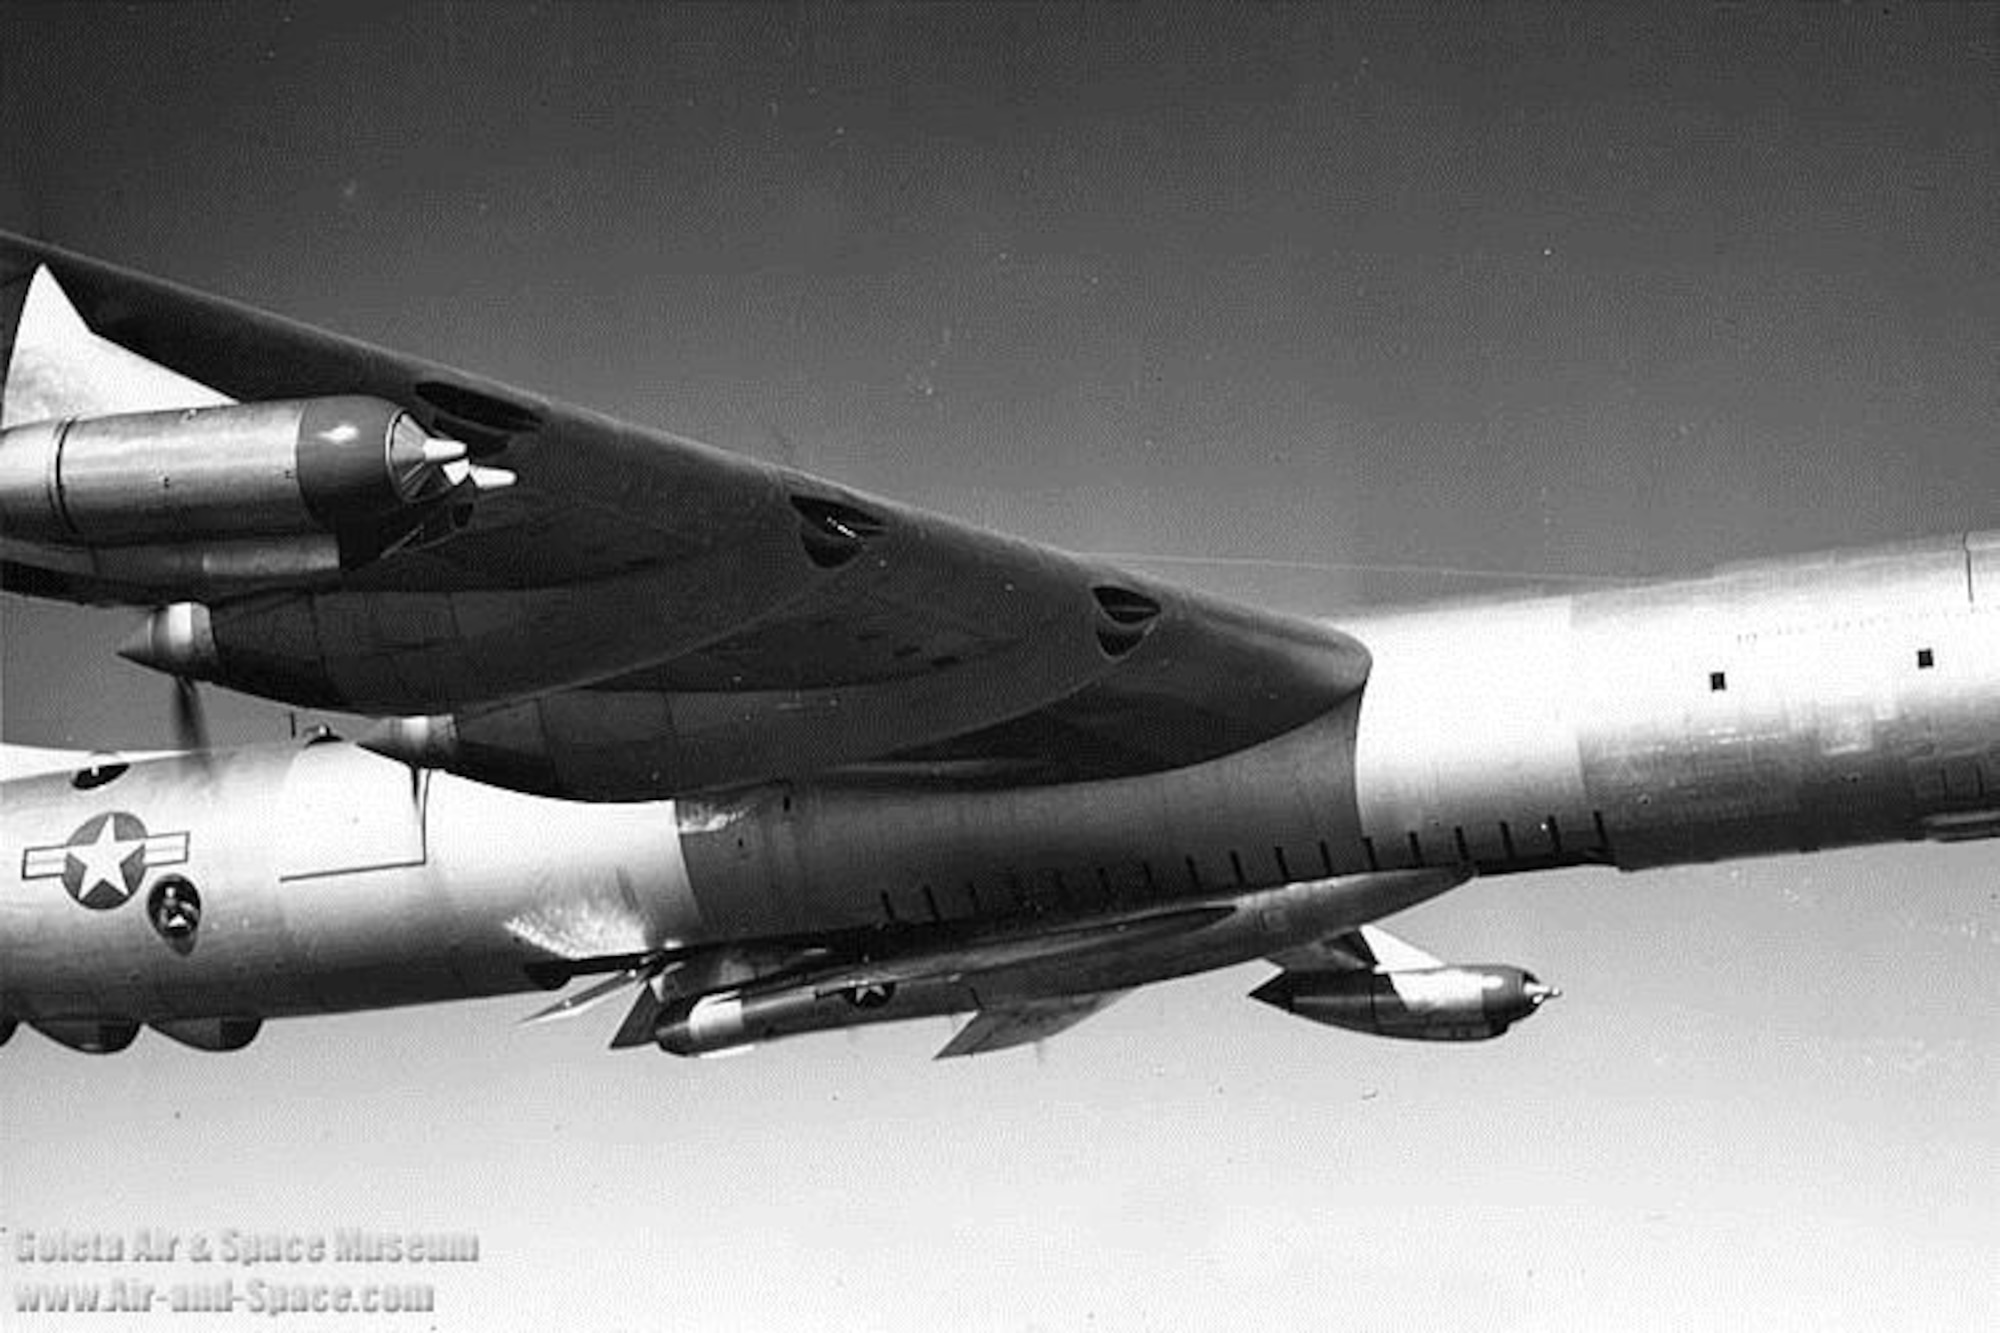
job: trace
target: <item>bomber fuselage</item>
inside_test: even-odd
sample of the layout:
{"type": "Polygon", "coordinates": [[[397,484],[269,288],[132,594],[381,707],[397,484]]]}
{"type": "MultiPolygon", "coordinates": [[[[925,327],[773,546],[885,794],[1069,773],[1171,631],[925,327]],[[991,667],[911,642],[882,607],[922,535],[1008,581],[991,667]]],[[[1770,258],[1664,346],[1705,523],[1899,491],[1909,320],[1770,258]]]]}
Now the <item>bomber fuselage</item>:
{"type": "MultiPolygon", "coordinates": [[[[1374,658],[1365,689],[1324,716],[1252,749],[1165,773],[1077,784],[979,790],[947,781],[829,778],[644,804],[588,804],[526,796],[404,766],[337,741],[167,758],[13,779],[0,798],[0,1007],[7,1019],[156,1021],[350,1010],[527,989],[561,979],[568,964],[679,947],[879,932],[885,942],[1226,902],[1283,885],[1422,869],[1387,893],[1354,892],[1305,924],[1318,933],[1361,923],[1478,873],[1491,875],[1585,864],[1641,867],[1905,839],[1985,837],[2000,827],[2000,537],[1973,537],[1754,566],[1696,579],[1582,593],[1367,613],[1340,621],[1374,658]]],[[[1234,960],[1215,951],[1151,956],[1148,975],[1098,975],[1093,984],[1122,985],[1234,960]]],[[[1247,958],[1285,937],[1237,940],[1247,958]]]]}

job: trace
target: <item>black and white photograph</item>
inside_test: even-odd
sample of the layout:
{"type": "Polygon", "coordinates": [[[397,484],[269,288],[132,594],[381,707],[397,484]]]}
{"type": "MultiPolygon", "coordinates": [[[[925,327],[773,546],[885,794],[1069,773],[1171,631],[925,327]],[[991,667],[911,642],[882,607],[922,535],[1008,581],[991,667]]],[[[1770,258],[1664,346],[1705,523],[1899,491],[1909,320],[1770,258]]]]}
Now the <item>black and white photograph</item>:
{"type": "Polygon", "coordinates": [[[2000,1328],[2000,189],[2000,3],[925,2],[315,3],[0,4],[0,1329],[15,1330],[693,1331],[1913,1331],[2000,1328]]]}

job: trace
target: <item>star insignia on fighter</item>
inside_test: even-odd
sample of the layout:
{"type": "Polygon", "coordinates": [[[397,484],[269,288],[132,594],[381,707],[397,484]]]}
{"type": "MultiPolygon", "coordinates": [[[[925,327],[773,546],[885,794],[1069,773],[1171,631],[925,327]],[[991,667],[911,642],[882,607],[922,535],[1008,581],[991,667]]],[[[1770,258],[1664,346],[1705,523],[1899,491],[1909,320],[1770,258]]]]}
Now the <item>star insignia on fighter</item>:
{"type": "Polygon", "coordinates": [[[119,907],[136,893],[150,868],[185,863],[188,853],[189,833],[149,834],[141,818],[126,811],[114,811],[92,817],[79,826],[64,843],[27,849],[22,860],[22,879],[59,878],[68,894],[81,905],[96,911],[119,907]]]}

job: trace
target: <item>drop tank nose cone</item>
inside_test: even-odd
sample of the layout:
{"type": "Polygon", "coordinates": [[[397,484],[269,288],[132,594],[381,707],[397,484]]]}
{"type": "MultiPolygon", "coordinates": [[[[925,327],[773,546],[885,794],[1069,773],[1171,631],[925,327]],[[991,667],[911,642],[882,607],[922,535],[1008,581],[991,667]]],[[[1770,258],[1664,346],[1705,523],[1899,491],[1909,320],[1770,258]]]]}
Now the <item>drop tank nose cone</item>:
{"type": "Polygon", "coordinates": [[[1548,1001],[1561,997],[1563,993],[1559,987],[1547,985],[1537,981],[1525,984],[1524,993],[1531,1004],[1538,1008],[1548,1001]]]}
{"type": "Polygon", "coordinates": [[[182,678],[215,680],[220,668],[210,613],[205,605],[181,601],[155,610],[117,649],[118,655],[139,665],[182,678]]]}

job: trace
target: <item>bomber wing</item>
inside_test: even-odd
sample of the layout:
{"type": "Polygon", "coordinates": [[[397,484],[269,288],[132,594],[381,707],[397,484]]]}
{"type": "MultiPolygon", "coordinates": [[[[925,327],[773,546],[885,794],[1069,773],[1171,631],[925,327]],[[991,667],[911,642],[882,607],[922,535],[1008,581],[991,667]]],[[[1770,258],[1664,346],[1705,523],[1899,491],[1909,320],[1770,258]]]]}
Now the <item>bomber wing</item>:
{"type": "Polygon", "coordinates": [[[388,752],[524,789],[595,798],[641,798],[840,769],[912,779],[997,784],[1130,775],[1199,761],[1255,744],[1311,720],[1360,688],[1369,667],[1365,649],[1330,626],[1224,601],[656,430],[640,428],[475,375],[370,345],[22,238],[0,234],[0,356],[14,401],[62,405],[65,365],[27,365],[14,346],[32,283],[44,271],[64,296],[69,342],[150,370],[166,407],[196,390],[244,404],[360,395],[401,408],[431,437],[463,443],[473,466],[511,473],[515,485],[482,497],[454,535],[397,549],[312,586],[194,597],[165,582],[107,576],[108,565],[25,558],[10,546],[3,574],[13,590],[65,600],[140,605],[200,601],[142,637],[133,655],[155,666],[306,706],[409,719],[374,738],[388,752]]]}

